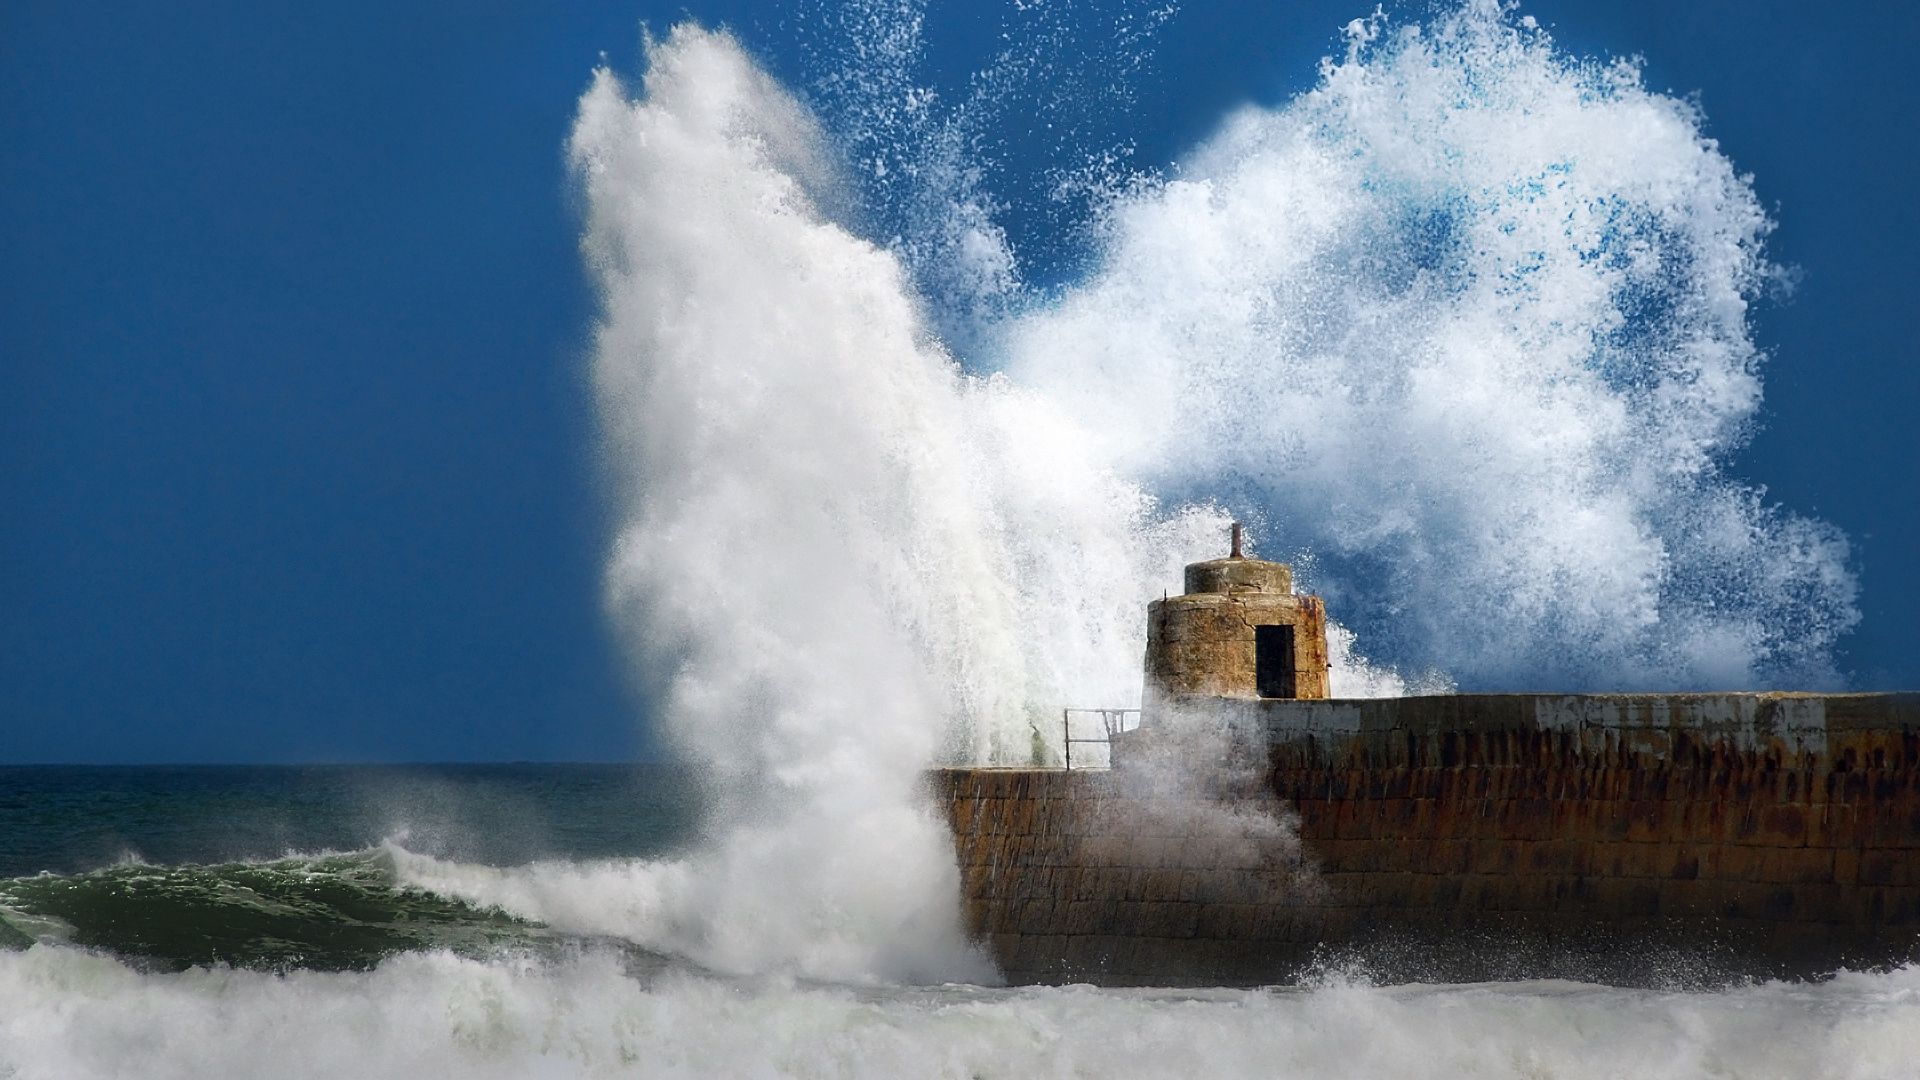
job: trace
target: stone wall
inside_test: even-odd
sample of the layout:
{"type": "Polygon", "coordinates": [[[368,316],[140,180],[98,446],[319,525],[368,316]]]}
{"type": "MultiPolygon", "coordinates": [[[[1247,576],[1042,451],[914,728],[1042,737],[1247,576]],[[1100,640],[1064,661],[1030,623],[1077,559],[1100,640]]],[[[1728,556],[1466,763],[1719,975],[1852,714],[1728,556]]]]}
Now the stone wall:
{"type": "Polygon", "coordinates": [[[1295,627],[1295,699],[1327,699],[1330,689],[1324,603],[1316,596],[1255,593],[1197,593],[1153,601],[1148,608],[1148,641],[1145,658],[1145,707],[1152,712],[1188,695],[1258,700],[1255,627],[1273,625],[1295,627]]]}
{"type": "Polygon", "coordinates": [[[1293,831],[1277,826],[1259,799],[1173,799],[1134,789],[1115,771],[943,770],[933,775],[936,793],[950,808],[962,872],[963,903],[968,926],[988,943],[1003,972],[1015,982],[1089,981],[1106,984],[1258,983],[1295,958],[1307,926],[1285,902],[1301,894],[1293,831]]]}
{"type": "Polygon", "coordinates": [[[1372,701],[1208,702],[1213,727],[1143,732],[1117,749],[1113,772],[946,770],[933,775],[936,794],[949,808],[963,876],[966,917],[1013,980],[1223,985],[1286,981],[1318,963],[1357,964],[1385,977],[1443,979],[1556,976],[1628,982],[1711,981],[1730,976],[1797,974],[1906,959],[1920,940],[1920,695],[1753,695],[1463,696],[1372,701]]]}

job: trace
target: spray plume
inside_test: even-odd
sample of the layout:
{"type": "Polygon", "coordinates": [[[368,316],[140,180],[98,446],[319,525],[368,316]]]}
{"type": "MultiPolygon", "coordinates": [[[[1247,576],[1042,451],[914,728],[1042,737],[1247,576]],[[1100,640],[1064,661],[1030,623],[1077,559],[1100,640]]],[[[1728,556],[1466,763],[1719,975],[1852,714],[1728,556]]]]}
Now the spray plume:
{"type": "MultiPolygon", "coordinates": [[[[1773,677],[1832,682],[1832,646],[1857,617],[1842,536],[1777,508],[1723,472],[1760,403],[1748,303],[1773,277],[1760,249],[1768,219],[1687,104],[1645,90],[1634,65],[1570,61],[1529,21],[1477,2],[1422,27],[1360,20],[1314,90],[1280,109],[1246,109],[1171,173],[1105,186],[1097,268],[1083,284],[1025,293],[960,143],[944,133],[929,150],[942,168],[849,170],[832,137],[727,36],[684,26],[651,45],[639,94],[602,71],[582,101],[570,151],[586,195],[585,251],[602,295],[593,369],[620,526],[608,574],[609,605],[657,686],[661,733],[715,783],[709,841],[685,862],[611,870],[638,900],[606,927],[721,968],[912,980],[980,972],[954,920],[956,880],[942,825],[917,802],[918,772],[936,761],[1022,763],[1051,755],[1061,704],[1126,705],[1138,696],[1142,606],[1191,559],[1219,554],[1228,503],[1263,527],[1379,658],[1486,687],[1738,686],[1773,677]],[[928,309],[927,256],[961,235],[991,301],[966,307],[979,375],[963,370],[932,330],[957,316],[928,309]],[[858,235],[865,185],[928,185],[893,205],[954,207],[944,232],[876,245],[858,235]]],[[[1335,695],[1405,692],[1407,679],[1352,655],[1353,633],[1331,626],[1335,695]]],[[[867,141],[953,128],[919,120],[864,128],[867,141]]],[[[913,147],[864,147],[858,160],[913,161],[913,147]]]]}

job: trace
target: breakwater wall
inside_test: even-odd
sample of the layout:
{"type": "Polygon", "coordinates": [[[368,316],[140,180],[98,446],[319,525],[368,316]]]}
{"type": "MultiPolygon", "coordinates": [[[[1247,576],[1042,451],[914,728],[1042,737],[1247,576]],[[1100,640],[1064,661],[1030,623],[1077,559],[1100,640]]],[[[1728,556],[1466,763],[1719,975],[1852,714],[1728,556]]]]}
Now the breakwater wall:
{"type": "Polygon", "coordinates": [[[1920,695],[1713,694],[1709,695],[1479,695],[1358,701],[1198,700],[1116,743],[1112,771],[949,769],[932,775],[935,797],[948,808],[962,873],[966,919],[1013,981],[1232,985],[1289,981],[1320,965],[1354,965],[1387,978],[1460,980],[1543,976],[1651,983],[1814,973],[1908,960],[1920,942],[1920,695]]]}

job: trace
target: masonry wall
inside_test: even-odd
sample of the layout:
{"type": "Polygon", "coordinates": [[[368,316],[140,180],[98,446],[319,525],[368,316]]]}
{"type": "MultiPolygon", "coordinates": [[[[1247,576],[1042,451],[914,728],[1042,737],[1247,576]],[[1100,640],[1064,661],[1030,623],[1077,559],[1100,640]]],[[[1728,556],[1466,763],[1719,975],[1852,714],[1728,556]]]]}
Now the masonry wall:
{"type": "Polygon", "coordinates": [[[1920,940],[1920,698],[1913,695],[1632,695],[1583,697],[1502,695],[1349,702],[1207,702],[1208,723],[1152,730],[1117,748],[1113,772],[945,770],[932,778],[952,820],[969,921],[1013,980],[1224,985],[1286,981],[1319,964],[1358,964],[1385,977],[1447,979],[1554,976],[1645,982],[1806,973],[1906,959],[1920,940]]]}
{"type": "Polygon", "coordinates": [[[1330,686],[1324,604],[1318,597],[1268,593],[1195,593],[1151,602],[1148,609],[1148,639],[1145,657],[1146,707],[1151,711],[1162,707],[1171,699],[1197,694],[1252,699],[1258,698],[1255,626],[1286,625],[1295,627],[1295,699],[1327,699],[1330,686]]]}

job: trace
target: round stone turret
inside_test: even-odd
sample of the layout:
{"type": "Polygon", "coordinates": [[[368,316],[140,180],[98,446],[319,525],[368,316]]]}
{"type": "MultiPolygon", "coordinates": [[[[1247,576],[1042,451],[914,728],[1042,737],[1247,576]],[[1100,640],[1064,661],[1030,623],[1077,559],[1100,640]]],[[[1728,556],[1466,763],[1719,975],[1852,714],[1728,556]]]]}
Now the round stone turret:
{"type": "Polygon", "coordinates": [[[1290,594],[1292,590],[1291,570],[1287,564],[1235,557],[1189,564],[1185,569],[1185,594],[1215,593],[1251,593],[1290,594]]]}
{"type": "Polygon", "coordinates": [[[1284,698],[1321,699],[1329,696],[1325,611],[1319,597],[1294,595],[1289,565],[1244,557],[1241,550],[1241,528],[1234,524],[1230,556],[1188,565],[1185,572],[1186,594],[1150,603],[1143,709],[1149,717],[1183,697],[1284,698]]]}

